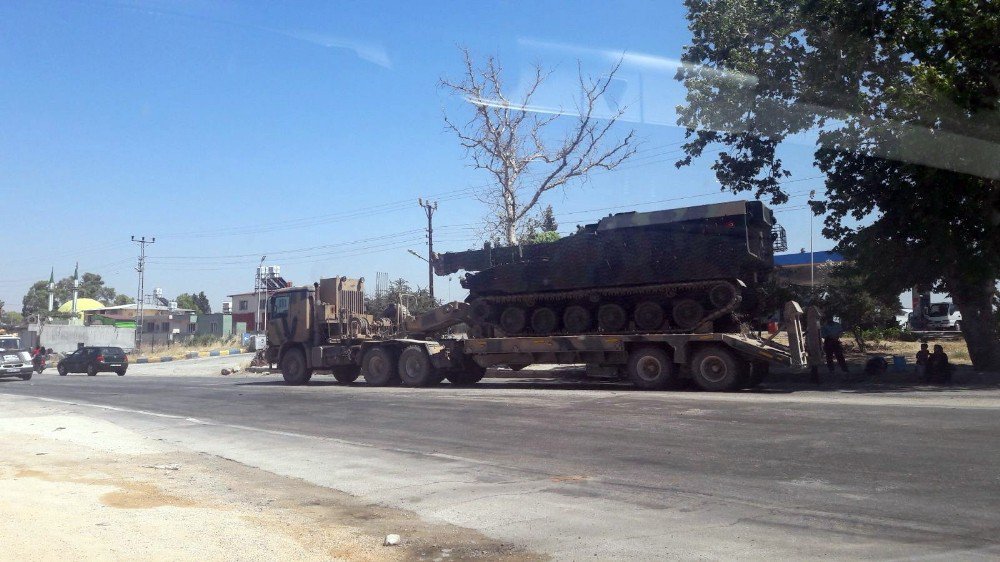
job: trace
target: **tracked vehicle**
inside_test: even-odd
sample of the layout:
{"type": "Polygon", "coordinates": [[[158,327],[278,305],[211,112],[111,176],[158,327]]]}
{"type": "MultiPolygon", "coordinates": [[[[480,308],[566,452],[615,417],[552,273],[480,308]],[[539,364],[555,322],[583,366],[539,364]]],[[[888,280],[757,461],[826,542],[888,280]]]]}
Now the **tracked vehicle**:
{"type": "Polygon", "coordinates": [[[730,332],[738,330],[738,314],[749,316],[759,311],[756,289],[773,271],[775,221],[771,210],[759,201],[735,201],[723,203],[649,212],[630,212],[611,215],[555,242],[507,247],[484,246],[481,250],[437,254],[431,259],[436,275],[447,275],[463,270],[462,286],[469,290],[469,316],[474,328],[484,337],[525,335],[730,332]]]}

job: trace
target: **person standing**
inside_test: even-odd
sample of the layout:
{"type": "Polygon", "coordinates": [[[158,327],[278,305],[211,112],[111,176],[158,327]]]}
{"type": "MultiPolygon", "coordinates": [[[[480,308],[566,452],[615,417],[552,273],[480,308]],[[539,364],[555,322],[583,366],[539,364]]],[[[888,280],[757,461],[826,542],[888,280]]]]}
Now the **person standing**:
{"type": "Polygon", "coordinates": [[[844,373],[849,375],[849,370],[844,357],[843,346],[840,339],[844,331],[840,323],[830,318],[823,326],[821,330],[821,335],[823,339],[823,348],[826,358],[826,363],[830,374],[834,374],[834,358],[844,373]]]}

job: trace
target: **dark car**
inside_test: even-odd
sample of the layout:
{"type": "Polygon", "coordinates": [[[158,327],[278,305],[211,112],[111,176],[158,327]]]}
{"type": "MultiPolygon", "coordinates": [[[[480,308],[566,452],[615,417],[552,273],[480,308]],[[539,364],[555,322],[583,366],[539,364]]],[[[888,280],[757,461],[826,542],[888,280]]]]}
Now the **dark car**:
{"type": "Polygon", "coordinates": [[[128,360],[124,351],[118,347],[81,347],[57,363],[57,370],[59,375],[64,376],[68,373],[86,373],[90,376],[95,376],[99,372],[114,372],[120,376],[124,376],[128,367],[128,360]]]}
{"type": "Polygon", "coordinates": [[[27,380],[31,379],[34,368],[32,362],[30,352],[23,350],[4,350],[0,352],[0,377],[7,376],[15,376],[27,380]]]}

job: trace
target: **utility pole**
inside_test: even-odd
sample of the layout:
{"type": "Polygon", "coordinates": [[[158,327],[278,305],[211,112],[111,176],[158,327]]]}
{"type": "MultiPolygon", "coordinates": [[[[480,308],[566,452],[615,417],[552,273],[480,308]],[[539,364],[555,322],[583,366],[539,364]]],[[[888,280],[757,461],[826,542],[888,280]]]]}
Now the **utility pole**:
{"type": "Polygon", "coordinates": [[[144,236],[138,239],[133,235],[130,240],[140,246],[140,254],[136,270],[139,276],[139,282],[137,294],[135,320],[136,318],[136,350],[141,349],[143,326],[144,283],[145,250],[147,245],[155,243],[155,236],[148,240],[144,236]]]}
{"type": "Polygon", "coordinates": [[[261,327],[261,292],[264,281],[264,267],[263,265],[267,255],[262,255],[256,274],[255,283],[255,304],[256,308],[255,315],[255,321],[254,332],[260,331],[261,327]]]}
{"type": "Polygon", "coordinates": [[[433,300],[435,296],[434,291],[434,275],[432,262],[433,260],[433,229],[432,220],[433,214],[437,209],[437,202],[425,201],[418,198],[418,204],[424,208],[428,223],[427,229],[428,251],[428,271],[429,281],[428,288],[431,299],[433,300]]]}
{"type": "Polygon", "coordinates": [[[815,291],[815,278],[814,274],[815,270],[815,260],[813,242],[813,225],[814,213],[812,209],[812,204],[815,197],[815,190],[810,190],[809,199],[807,203],[810,215],[810,296],[814,295],[815,291]]]}

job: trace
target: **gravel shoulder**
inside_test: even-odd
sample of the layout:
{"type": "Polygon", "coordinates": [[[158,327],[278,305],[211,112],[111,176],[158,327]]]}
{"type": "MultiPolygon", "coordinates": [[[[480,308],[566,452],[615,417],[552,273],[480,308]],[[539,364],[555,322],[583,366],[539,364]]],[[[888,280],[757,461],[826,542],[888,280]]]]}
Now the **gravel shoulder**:
{"type": "Polygon", "coordinates": [[[540,558],[456,526],[426,523],[410,512],[362,502],[347,494],[246,466],[224,458],[185,450],[94,417],[17,400],[8,402],[0,418],[0,531],[5,559],[16,560],[332,560],[378,560],[472,558],[522,560],[540,558]],[[385,536],[392,533],[402,535],[399,546],[383,546],[385,536]]]}

